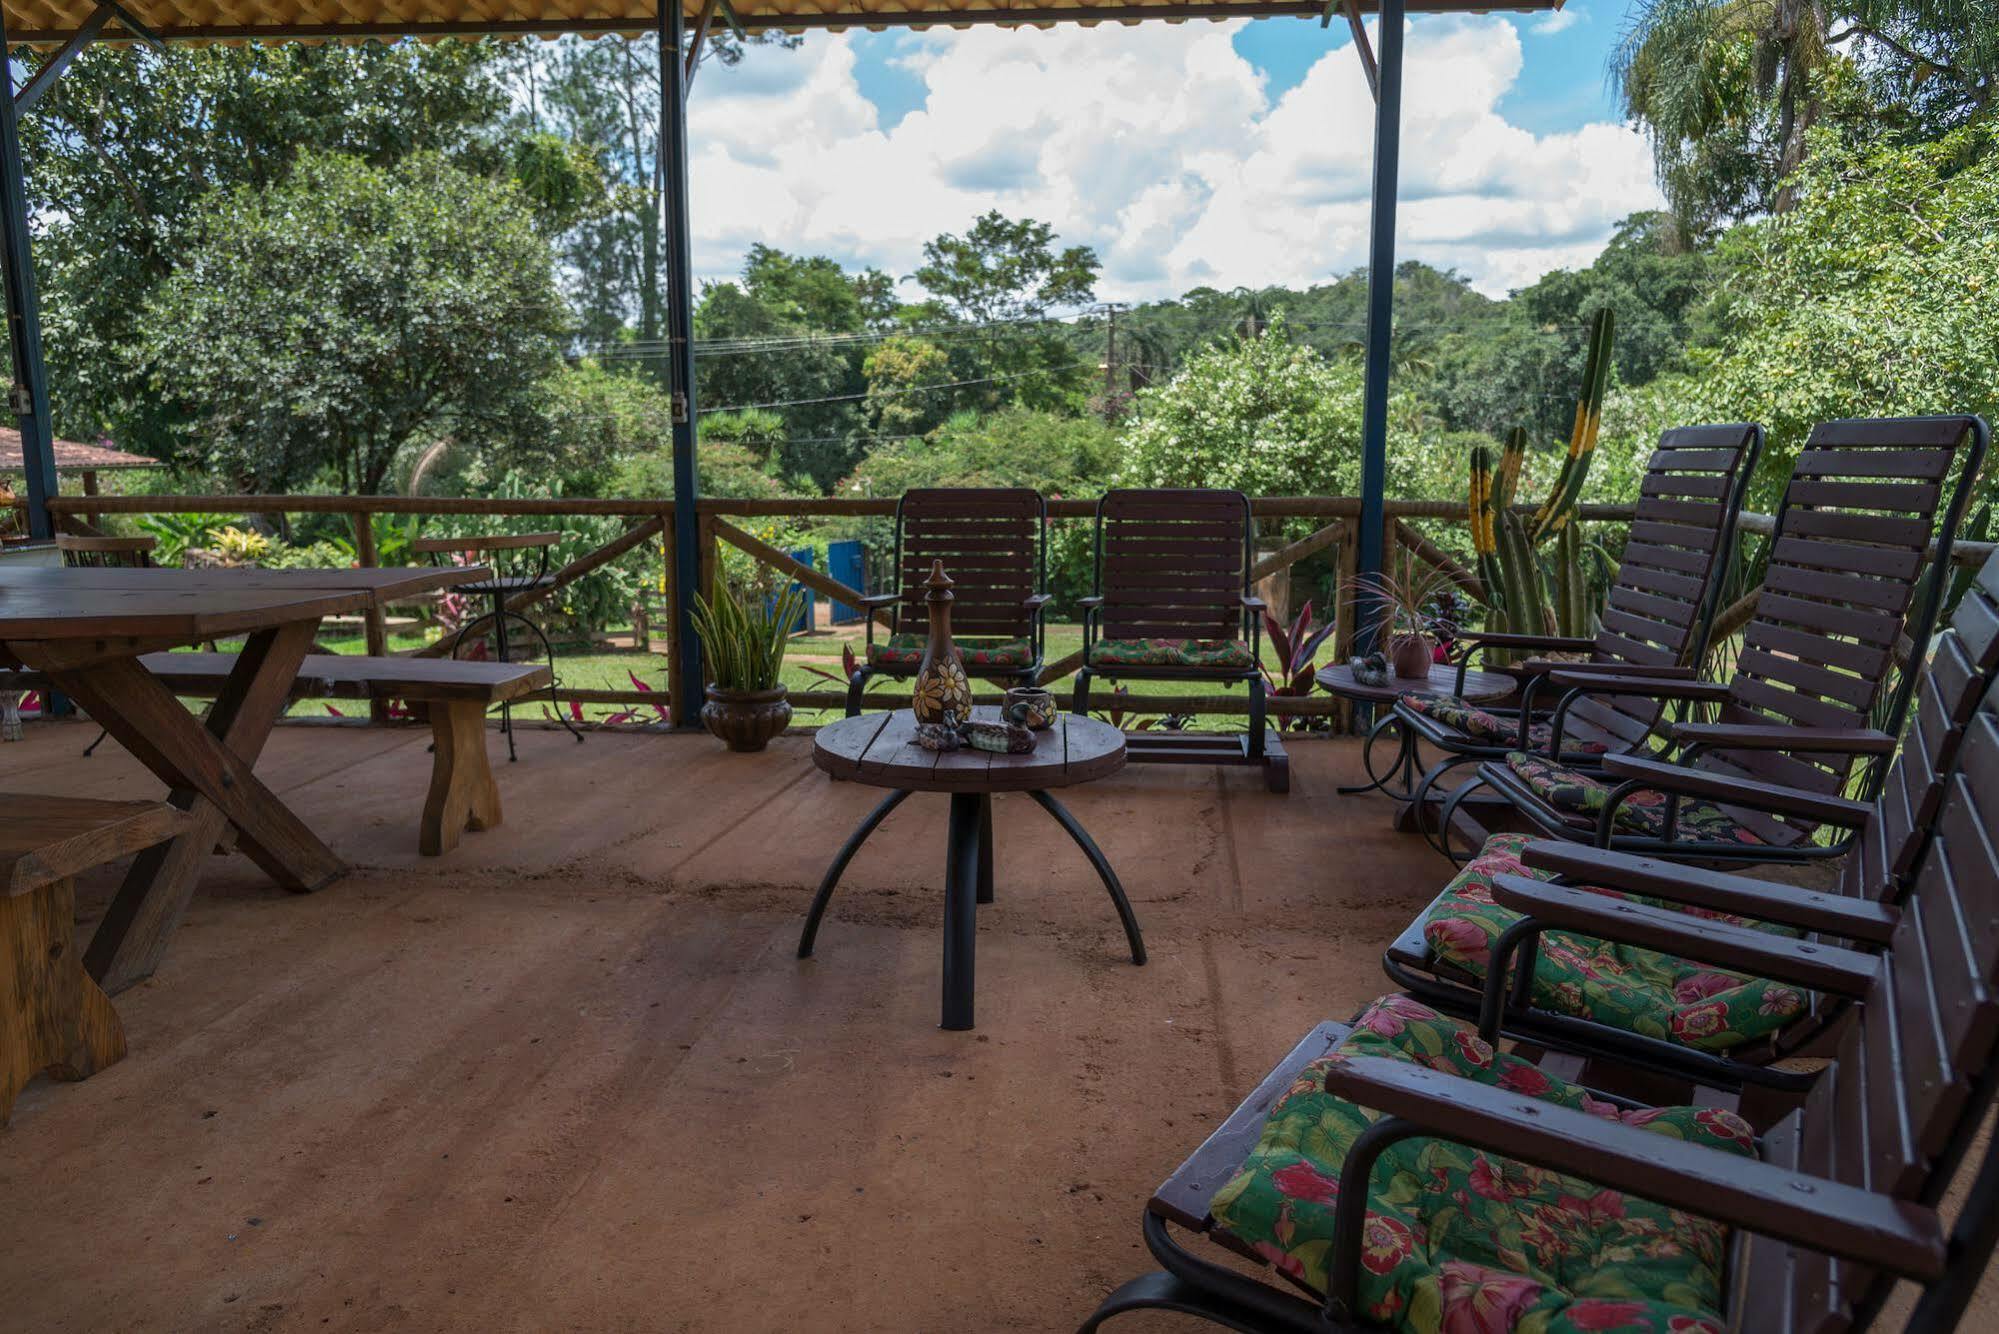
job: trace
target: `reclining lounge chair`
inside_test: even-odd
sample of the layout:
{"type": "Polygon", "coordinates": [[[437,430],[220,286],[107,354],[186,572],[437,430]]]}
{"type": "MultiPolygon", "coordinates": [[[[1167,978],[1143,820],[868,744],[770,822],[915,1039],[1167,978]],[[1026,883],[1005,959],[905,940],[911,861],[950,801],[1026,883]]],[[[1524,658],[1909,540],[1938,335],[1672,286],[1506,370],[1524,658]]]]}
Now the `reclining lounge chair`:
{"type": "Polygon", "coordinates": [[[1551,717],[1551,748],[1561,751],[1567,719],[1584,699],[1618,697],[1715,705],[1719,721],[1673,725],[1670,758],[1606,755],[1599,770],[1522,751],[1480,765],[1477,782],[1464,784],[1447,800],[1440,824],[1446,835],[1456,805],[1480,782],[1503,794],[1529,823],[1550,837],[1699,861],[1806,861],[1844,854],[1849,837],[1817,838],[1822,827],[1857,827],[1879,787],[1916,683],[1912,662],[1928,643],[1948,584],[1952,543],[1989,438],[1985,423],[1974,416],[1830,422],[1813,429],[1778,513],[1763,591],[1729,683],[1552,671],[1547,684],[1566,692],[1551,717]]]}

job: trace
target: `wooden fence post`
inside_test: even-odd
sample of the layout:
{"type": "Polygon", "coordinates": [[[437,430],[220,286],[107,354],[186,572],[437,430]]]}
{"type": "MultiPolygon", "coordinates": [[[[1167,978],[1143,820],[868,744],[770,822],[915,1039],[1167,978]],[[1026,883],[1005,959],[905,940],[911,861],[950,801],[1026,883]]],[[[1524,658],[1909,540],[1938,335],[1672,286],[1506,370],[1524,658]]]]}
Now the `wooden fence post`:
{"type": "MultiPolygon", "coordinates": [[[[356,510],[351,516],[358,565],[362,568],[376,568],[379,563],[371,513],[356,510]]],[[[372,600],[363,613],[364,642],[366,654],[371,657],[386,657],[388,649],[384,611],[379,603],[372,600]]],[[[387,722],[387,701],[372,697],[369,701],[370,723],[378,725],[387,722]]]]}

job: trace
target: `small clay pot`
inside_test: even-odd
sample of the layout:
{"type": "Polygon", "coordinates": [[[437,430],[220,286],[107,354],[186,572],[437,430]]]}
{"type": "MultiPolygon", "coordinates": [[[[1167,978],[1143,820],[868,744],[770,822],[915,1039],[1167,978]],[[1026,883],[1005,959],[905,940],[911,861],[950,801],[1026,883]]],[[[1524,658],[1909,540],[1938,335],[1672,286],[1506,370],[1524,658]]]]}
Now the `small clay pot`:
{"type": "Polygon", "coordinates": [[[704,727],[735,753],[761,752],[769,741],[787,728],[792,716],[785,686],[763,691],[724,690],[710,684],[705,690],[706,702],[700,712],[704,727]]]}
{"type": "Polygon", "coordinates": [[[1006,693],[1004,715],[1009,719],[1036,731],[1048,729],[1057,718],[1058,708],[1054,695],[1049,691],[1039,687],[1011,687],[1006,693]]]}
{"type": "Polygon", "coordinates": [[[1433,649],[1428,636],[1419,634],[1405,634],[1395,639],[1390,646],[1389,658],[1391,667],[1396,677],[1406,680],[1427,680],[1434,665],[1433,649]]]}

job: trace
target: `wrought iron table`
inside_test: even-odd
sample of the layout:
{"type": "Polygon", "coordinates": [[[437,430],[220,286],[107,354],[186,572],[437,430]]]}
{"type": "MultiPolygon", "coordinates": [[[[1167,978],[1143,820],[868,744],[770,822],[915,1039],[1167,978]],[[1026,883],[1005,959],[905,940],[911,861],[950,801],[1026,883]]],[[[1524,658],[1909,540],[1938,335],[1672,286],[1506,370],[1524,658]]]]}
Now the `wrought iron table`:
{"type": "MultiPolygon", "coordinates": [[[[847,718],[820,728],[814,745],[814,763],[834,777],[891,789],[835,855],[810,906],[798,945],[798,958],[810,958],[819,925],[842,874],[867,837],[913,792],[942,792],[951,795],[946,852],[942,1027],[951,1031],[973,1028],[976,904],[993,902],[992,793],[1024,792],[1051,815],[1079,846],[1102,880],[1119,915],[1135,966],[1147,961],[1139,925],[1116,874],[1092,838],[1049,790],[1099,779],[1122,769],[1127,759],[1122,731],[1093,719],[1064,714],[1042,733],[1032,754],[1002,755],[967,749],[946,753],[929,752],[914,744],[915,719],[908,709],[847,718]]],[[[997,709],[981,708],[974,716],[996,720],[997,709]]]]}
{"type": "Polygon", "coordinates": [[[1380,790],[1404,800],[1412,793],[1417,767],[1416,737],[1397,720],[1392,707],[1403,694],[1458,695],[1470,703],[1492,702],[1511,694],[1517,686],[1514,677],[1502,673],[1466,670],[1461,690],[1458,681],[1459,668],[1456,664],[1434,663],[1426,680],[1392,675],[1380,686],[1359,682],[1348,664],[1335,664],[1320,669],[1315,675],[1315,682],[1327,692],[1353,702],[1379,706],[1383,709],[1367,736],[1362,757],[1370,782],[1337,788],[1339,795],[1351,795],[1380,790]],[[1375,743],[1393,726],[1400,742],[1394,764],[1384,774],[1376,774],[1372,759],[1375,743]],[[1399,778],[1400,792],[1391,791],[1390,784],[1399,778]]]}

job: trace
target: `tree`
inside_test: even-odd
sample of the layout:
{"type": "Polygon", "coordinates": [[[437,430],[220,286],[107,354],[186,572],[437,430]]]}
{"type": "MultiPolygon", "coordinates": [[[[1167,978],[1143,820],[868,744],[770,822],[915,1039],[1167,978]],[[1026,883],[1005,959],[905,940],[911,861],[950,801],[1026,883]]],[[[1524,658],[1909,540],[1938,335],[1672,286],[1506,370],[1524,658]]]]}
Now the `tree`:
{"type": "MultiPolygon", "coordinates": [[[[1278,311],[1255,339],[1239,335],[1193,355],[1168,384],[1138,393],[1136,417],[1122,439],[1118,484],[1142,487],[1224,486],[1260,496],[1358,494],[1360,478],[1361,370],[1351,359],[1333,362],[1294,341],[1286,317],[1278,311]]],[[[1437,490],[1439,476],[1462,475],[1461,458],[1440,462],[1415,439],[1419,419],[1413,398],[1402,392],[1392,401],[1389,495],[1427,495],[1437,490]]]]}
{"type": "Polygon", "coordinates": [[[556,340],[566,324],[547,245],[515,187],[465,173],[434,154],[417,154],[390,168],[377,168],[351,156],[302,154],[286,181],[270,190],[245,187],[218,194],[200,213],[196,242],[182,264],[148,301],[142,320],[143,352],[157,391],[181,416],[172,452],[248,490],[285,491],[331,471],[359,494],[379,491],[400,451],[448,438],[472,449],[517,445],[543,430],[543,383],[557,366],[556,340]]]}
{"type": "Polygon", "coordinates": [[[1764,509],[1773,503],[1811,424],[1837,418],[1932,413],[1999,414],[1999,281],[1995,281],[1992,222],[1999,210],[1999,129],[1977,123],[1925,145],[1852,147],[1823,135],[1798,178],[1798,203],[1784,216],[1736,228],[1723,241],[1720,258],[1734,277],[1718,299],[1712,325],[1723,332],[1714,345],[1694,349],[1689,374],[1664,377],[1647,393],[1608,406],[1606,431],[1633,435],[1646,446],[1663,424],[1746,419],[1765,424],[1770,438],[1750,504],[1764,509]]]}
{"type": "MultiPolygon", "coordinates": [[[[212,191],[271,187],[284,179],[300,151],[331,151],[383,166],[425,150],[472,158],[504,175],[509,166],[489,145],[507,100],[492,75],[492,46],[448,41],[434,44],[175,46],[162,54],[134,45],[87,48],[20,126],[37,220],[36,258],[45,310],[45,343],[57,433],[88,440],[107,434],[152,453],[162,427],[137,360],[137,330],[147,297],[190,247],[200,203],[212,191]]],[[[48,59],[49,49],[23,59],[48,59]]]]}
{"type": "Polygon", "coordinates": [[[1090,303],[1100,262],[1089,247],[1077,246],[1055,251],[1053,228],[1031,219],[1012,220],[990,210],[962,236],[945,233],[924,244],[925,263],[913,276],[941,307],[946,319],[976,327],[979,336],[952,341],[954,380],[983,381],[977,399],[990,408],[1011,401],[1042,408],[1076,407],[1096,369],[1096,358],[1081,359],[1072,353],[1061,334],[1041,324],[1051,310],[1090,303]]]}
{"type": "Polygon", "coordinates": [[[868,354],[863,365],[868,390],[863,419],[877,437],[926,433],[950,414],[951,391],[941,387],[951,383],[951,357],[933,341],[897,334],[881,341],[868,354]]]}
{"type": "Polygon", "coordinates": [[[1815,125],[1842,122],[1850,137],[1871,139],[1884,131],[1914,139],[1931,138],[1969,120],[1989,105],[1999,76],[1999,23],[1985,0],[1640,0],[1628,31],[1612,60],[1612,75],[1622,92],[1628,112],[1651,136],[1663,189],[1688,235],[1702,236],[1719,223],[1791,206],[1788,178],[1804,163],[1815,125]]]}

